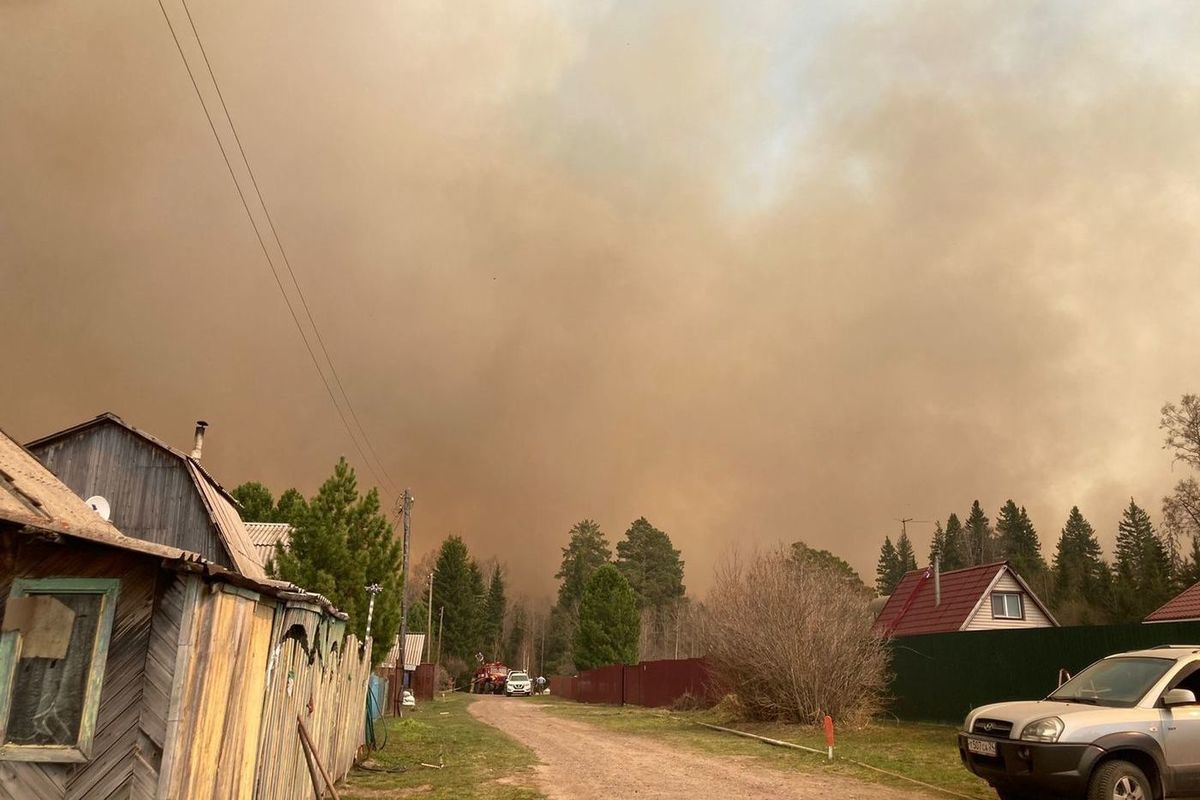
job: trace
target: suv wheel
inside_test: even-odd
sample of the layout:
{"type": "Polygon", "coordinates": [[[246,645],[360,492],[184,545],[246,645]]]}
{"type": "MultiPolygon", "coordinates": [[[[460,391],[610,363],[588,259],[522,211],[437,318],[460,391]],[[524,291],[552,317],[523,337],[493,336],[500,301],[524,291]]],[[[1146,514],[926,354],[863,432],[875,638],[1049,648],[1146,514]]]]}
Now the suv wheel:
{"type": "Polygon", "coordinates": [[[1088,800],[1153,800],[1154,795],[1149,781],[1141,770],[1135,765],[1127,761],[1113,760],[1104,764],[1096,771],[1089,785],[1088,800]]]}

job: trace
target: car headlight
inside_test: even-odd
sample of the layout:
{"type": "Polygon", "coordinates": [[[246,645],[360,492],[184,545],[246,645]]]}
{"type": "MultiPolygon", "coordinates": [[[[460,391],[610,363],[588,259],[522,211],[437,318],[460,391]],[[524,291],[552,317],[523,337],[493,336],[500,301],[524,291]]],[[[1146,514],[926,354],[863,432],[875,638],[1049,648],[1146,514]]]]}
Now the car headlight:
{"type": "Polygon", "coordinates": [[[1064,729],[1064,724],[1059,717],[1049,717],[1037,720],[1025,726],[1019,738],[1024,741],[1051,742],[1057,742],[1064,729]]]}

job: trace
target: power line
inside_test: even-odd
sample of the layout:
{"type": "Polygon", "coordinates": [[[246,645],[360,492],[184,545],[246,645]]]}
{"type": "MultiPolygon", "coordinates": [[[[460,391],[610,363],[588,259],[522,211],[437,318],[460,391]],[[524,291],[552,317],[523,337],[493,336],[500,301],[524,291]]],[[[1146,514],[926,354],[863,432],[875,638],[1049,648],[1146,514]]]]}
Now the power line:
{"type": "MultiPolygon", "coordinates": [[[[312,362],[333,405],[354,446],[365,464],[378,482],[383,483],[379,474],[362,448],[323,371],[280,277],[279,272],[271,256],[242,189],[220,136],[200,90],[194,74],[187,59],[173,25],[162,1],[158,0],[158,4],[170,31],[178,52],[184,65],[225,163],[233,181],[240,200],[254,231],[258,242],[299,334],[312,362]]],[[[394,494],[395,488],[389,478],[387,484],[394,494]]],[[[370,448],[370,443],[364,432],[363,437],[370,448]]],[[[233,128],[232,119],[229,119],[231,129],[233,128]]],[[[249,164],[247,160],[246,165],[249,172],[249,164]]],[[[331,360],[329,368],[333,371],[331,360]]],[[[264,213],[267,207],[263,204],[264,213]]],[[[350,407],[347,397],[346,404],[350,407]]],[[[297,291],[300,285],[296,284],[297,291]]]]}
{"type": "Polygon", "coordinates": [[[301,286],[295,274],[249,161],[209,59],[186,0],[181,0],[182,5],[234,138],[280,254],[332,375],[363,440],[394,491],[395,486],[382,461],[375,450],[353,406],[330,356],[301,286]]]}

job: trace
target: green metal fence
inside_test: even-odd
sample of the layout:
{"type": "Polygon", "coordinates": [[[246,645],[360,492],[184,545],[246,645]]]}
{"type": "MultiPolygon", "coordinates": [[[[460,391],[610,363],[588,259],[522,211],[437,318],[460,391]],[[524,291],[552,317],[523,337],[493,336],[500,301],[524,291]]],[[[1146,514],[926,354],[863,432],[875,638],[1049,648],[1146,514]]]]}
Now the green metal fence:
{"type": "Polygon", "coordinates": [[[892,713],[901,719],[952,722],[960,722],[972,708],[993,702],[1044,697],[1056,688],[1060,668],[1074,673],[1103,656],[1118,652],[1167,644],[1200,644],[1200,622],[1175,623],[1143,624],[967,632],[904,637],[893,640],[892,713]]]}

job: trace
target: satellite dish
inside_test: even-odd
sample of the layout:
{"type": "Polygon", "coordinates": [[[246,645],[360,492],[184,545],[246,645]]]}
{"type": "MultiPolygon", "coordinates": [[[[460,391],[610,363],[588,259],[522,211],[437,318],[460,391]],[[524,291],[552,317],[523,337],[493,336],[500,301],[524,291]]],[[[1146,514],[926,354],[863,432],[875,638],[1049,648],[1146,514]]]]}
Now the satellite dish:
{"type": "Polygon", "coordinates": [[[89,498],[85,501],[90,508],[97,513],[100,517],[106,521],[110,519],[111,510],[109,502],[102,496],[97,495],[89,498]]]}

